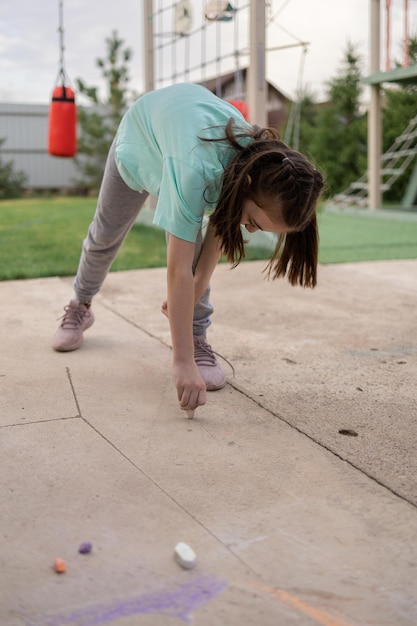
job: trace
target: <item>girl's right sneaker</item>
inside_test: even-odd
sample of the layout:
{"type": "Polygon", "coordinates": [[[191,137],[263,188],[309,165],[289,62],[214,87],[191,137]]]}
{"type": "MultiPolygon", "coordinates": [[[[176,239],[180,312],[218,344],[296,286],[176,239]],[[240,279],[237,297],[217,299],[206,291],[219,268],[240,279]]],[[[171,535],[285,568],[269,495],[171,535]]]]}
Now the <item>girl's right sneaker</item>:
{"type": "Polygon", "coordinates": [[[78,349],[83,344],[83,332],[94,324],[94,315],[89,304],[80,303],[76,300],[71,300],[69,304],[64,308],[65,312],[60,325],[54,336],[53,347],[56,351],[70,351],[78,349]]]}

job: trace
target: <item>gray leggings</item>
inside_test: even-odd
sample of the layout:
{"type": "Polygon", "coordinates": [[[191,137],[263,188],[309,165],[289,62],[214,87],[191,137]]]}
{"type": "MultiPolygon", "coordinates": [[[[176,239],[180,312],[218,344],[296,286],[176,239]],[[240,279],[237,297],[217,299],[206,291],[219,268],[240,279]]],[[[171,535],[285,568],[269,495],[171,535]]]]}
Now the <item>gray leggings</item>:
{"type": "MultiPolygon", "coordinates": [[[[86,238],[83,243],[81,256],[76,276],[74,282],[74,288],[77,299],[82,302],[90,301],[100,289],[113,262],[124,240],[134,223],[148,195],[146,191],[140,192],[133,190],[126,185],[120,176],[115,163],[115,142],[113,142],[107,161],[98,199],[97,208],[86,238]]],[[[196,305],[194,311],[193,335],[205,335],[207,329],[210,324],[210,316],[213,312],[213,308],[209,301],[210,286],[196,305]]],[[[195,267],[202,248],[202,234],[200,229],[196,243],[194,262],[195,267]]]]}

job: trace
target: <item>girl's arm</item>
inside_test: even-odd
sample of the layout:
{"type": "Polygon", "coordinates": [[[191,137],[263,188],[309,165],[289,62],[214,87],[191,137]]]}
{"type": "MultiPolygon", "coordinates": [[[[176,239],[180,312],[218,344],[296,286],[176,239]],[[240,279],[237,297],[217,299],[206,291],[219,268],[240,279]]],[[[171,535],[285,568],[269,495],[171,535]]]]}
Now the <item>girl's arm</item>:
{"type": "Polygon", "coordinates": [[[214,230],[209,222],[206,232],[201,252],[196,266],[194,278],[195,287],[194,300],[196,304],[206,290],[208,286],[210,279],[221,256],[221,248],[219,240],[215,235],[214,230]]]}
{"type": "Polygon", "coordinates": [[[182,409],[191,410],[206,403],[206,387],[194,359],[193,324],[193,317],[195,297],[194,277],[192,267],[195,248],[195,244],[178,238],[170,234],[168,241],[167,268],[167,292],[169,307],[169,319],[171,332],[173,352],[173,370],[178,399],[182,409]]]}
{"type": "MultiPolygon", "coordinates": [[[[194,303],[196,304],[205,292],[207,288],[215,268],[221,256],[221,248],[219,240],[214,234],[214,230],[209,224],[207,228],[201,252],[197,262],[194,277],[194,303]]],[[[168,306],[168,301],[163,301],[161,309],[163,314],[169,317],[168,306]]]]}

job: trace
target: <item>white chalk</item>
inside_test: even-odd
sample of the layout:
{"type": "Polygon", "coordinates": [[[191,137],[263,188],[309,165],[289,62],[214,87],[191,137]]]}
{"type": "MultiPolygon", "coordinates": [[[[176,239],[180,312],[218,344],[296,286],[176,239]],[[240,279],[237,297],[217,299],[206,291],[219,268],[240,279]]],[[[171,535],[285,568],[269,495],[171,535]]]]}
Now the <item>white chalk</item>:
{"type": "Polygon", "coordinates": [[[193,419],[194,417],[195,410],[186,410],[188,420],[189,419],[193,419]]]}
{"type": "Polygon", "coordinates": [[[174,551],[174,555],[175,559],[183,568],[187,569],[191,569],[195,566],[196,562],[196,554],[188,544],[179,541],[175,547],[174,551]]]}

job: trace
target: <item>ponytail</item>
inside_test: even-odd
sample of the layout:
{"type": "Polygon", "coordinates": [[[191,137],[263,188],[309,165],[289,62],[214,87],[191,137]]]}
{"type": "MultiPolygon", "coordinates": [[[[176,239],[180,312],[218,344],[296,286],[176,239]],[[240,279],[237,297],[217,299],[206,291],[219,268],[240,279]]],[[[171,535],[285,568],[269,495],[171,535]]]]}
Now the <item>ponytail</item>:
{"type": "Polygon", "coordinates": [[[272,257],[265,269],[268,277],[274,279],[287,276],[290,284],[294,286],[298,284],[303,287],[315,288],[317,281],[317,270],[318,258],[319,236],[316,216],[315,215],[303,230],[291,232],[280,236],[276,247],[272,257]]]}

